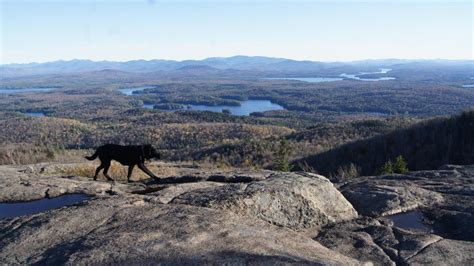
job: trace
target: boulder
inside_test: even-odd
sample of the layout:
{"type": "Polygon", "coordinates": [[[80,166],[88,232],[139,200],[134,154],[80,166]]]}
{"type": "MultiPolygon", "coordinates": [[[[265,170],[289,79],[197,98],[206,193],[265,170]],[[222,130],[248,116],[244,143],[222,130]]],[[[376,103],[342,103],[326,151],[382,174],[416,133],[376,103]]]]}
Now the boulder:
{"type": "Polygon", "coordinates": [[[398,213],[417,208],[421,206],[426,206],[433,203],[442,201],[443,197],[440,193],[434,192],[415,185],[407,176],[398,175],[396,176],[388,176],[361,178],[361,179],[342,187],[341,191],[359,213],[368,216],[376,217],[384,215],[388,215],[398,213]]]}
{"type": "Polygon", "coordinates": [[[196,183],[191,183],[175,184],[166,186],[161,188],[155,192],[147,193],[153,201],[159,203],[166,204],[170,202],[177,197],[181,195],[195,190],[213,188],[218,187],[226,185],[222,183],[210,182],[194,182],[196,183]]]}
{"type": "Polygon", "coordinates": [[[306,173],[275,173],[266,179],[258,182],[231,184],[224,186],[217,186],[193,190],[175,197],[170,203],[175,204],[183,204],[227,210],[243,215],[257,217],[270,223],[295,229],[304,229],[320,227],[330,223],[356,218],[357,213],[351,205],[333,185],[329,180],[322,176],[306,173]]]}

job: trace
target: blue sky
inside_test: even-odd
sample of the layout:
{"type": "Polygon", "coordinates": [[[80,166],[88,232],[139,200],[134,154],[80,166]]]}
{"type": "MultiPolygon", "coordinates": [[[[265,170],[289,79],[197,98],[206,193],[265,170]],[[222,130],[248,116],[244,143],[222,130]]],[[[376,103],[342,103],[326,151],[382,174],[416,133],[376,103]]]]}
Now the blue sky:
{"type": "Polygon", "coordinates": [[[138,59],[199,59],[216,56],[255,55],[290,58],[302,60],[343,61],[386,58],[423,59],[441,58],[448,59],[473,59],[473,4],[469,1],[431,1],[427,0],[369,1],[198,1],[124,0],[120,1],[104,0],[93,1],[89,0],[70,1],[60,0],[1,0],[1,36],[0,56],[1,63],[20,63],[78,59],[107,60],[123,61],[138,59]]]}

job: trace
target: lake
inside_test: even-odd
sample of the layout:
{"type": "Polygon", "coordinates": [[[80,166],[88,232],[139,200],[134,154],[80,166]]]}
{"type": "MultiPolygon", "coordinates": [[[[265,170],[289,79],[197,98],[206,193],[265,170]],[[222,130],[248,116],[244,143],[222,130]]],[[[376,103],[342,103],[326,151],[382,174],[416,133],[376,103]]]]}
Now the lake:
{"type": "Polygon", "coordinates": [[[31,88],[13,89],[1,89],[0,87],[0,94],[8,94],[19,93],[36,92],[38,93],[43,92],[48,92],[53,90],[57,88],[31,88]]]}
{"type": "MultiPolygon", "coordinates": [[[[222,113],[223,110],[229,110],[232,115],[241,116],[248,116],[254,112],[262,112],[276,110],[284,110],[285,108],[278,104],[273,103],[268,100],[248,100],[240,102],[241,106],[217,105],[213,106],[213,105],[186,104],[183,104],[184,109],[170,110],[161,110],[164,111],[195,110],[200,111],[208,111],[222,113]]],[[[133,92],[137,91],[141,91],[149,88],[153,88],[155,87],[145,86],[144,87],[128,88],[119,89],[120,92],[124,94],[129,96],[133,96],[133,92]]],[[[142,107],[148,109],[154,109],[154,104],[143,104],[142,107]]]]}
{"type": "MultiPolygon", "coordinates": [[[[474,88],[474,84],[466,84],[461,86],[464,88],[474,88]]],[[[470,77],[469,79],[474,80],[474,77],[470,77]]]]}
{"type": "Polygon", "coordinates": [[[144,87],[128,88],[118,89],[120,92],[124,94],[129,96],[133,95],[133,92],[138,91],[142,91],[146,89],[156,88],[152,86],[142,86],[144,87]]]}
{"type": "Polygon", "coordinates": [[[379,74],[385,74],[392,70],[387,68],[383,68],[378,71],[374,72],[361,72],[357,74],[348,74],[344,73],[340,74],[340,76],[348,79],[352,79],[362,81],[380,81],[395,80],[395,77],[389,77],[369,78],[362,78],[358,76],[368,75],[379,74]]]}
{"type": "Polygon", "coordinates": [[[33,117],[45,117],[45,114],[42,112],[26,112],[22,114],[33,117]]]}
{"type": "Polygon", "coordinates": [[[338,76],[340,77],[294,77],[272,78],[262,78],[268,80],[294,80],[313,83],[327,82],[342,81],[340,80],[350,79],[362,81],[380,81],[395,80],[395,77],[388,77],[368,78],[364,78],[358,77],[364,75],[385,74],[392,70],[387,68],[386,68],[382,68],[378,71],[372,72],[361,72],[357,74],[349,74],[343,73],[338,76]]]}
{"type": "Polygon", "coordinates": [[[194,104],[184,105],[190,110],[208,111],[215,112],[221,112],[225,109],[229,110],[232,115],[241,116],[248,116],[254,112],[262,112],[276,110],[282,110],[286,109],[282,106],[274,103],[268,100],[248,100],[240,102],[241,106],[234,106],[218,105],[214,106],[204,105],[192,105],[194,104]]]}
{"type": "Polygon", "coordinates": [[[67,194],[54,198],[46,198],[38,200],[28,202],[10,203],[0,203],[0,219],[5,218],[9,218],[21,216],[25,215],[29,215],[42,212],[52,209],[56,209],[62,207],[72,205],[86,200],[90,198],[90,196],[83,194],[67,194]]]}
{"type": "Polygon", "coordinates": [[[388,77],[370,78],[361,78],[357,76],[364,75],[366,74],[347,74],[343,73],[342,75],[341,73],[341,77],[343,77],[347,79],[352,79],[362,81],[380,81],[395,80],[395,78],[393,77],[388,77]]]}
{"type": "Polygon", "coordinates": [[[410,211],[387,216],[384,217],[390,220],[394,223],[394,226],[404,229],[413,231],[424,232],[431,232],[432,228],[423,222],[423,215],[420,211],[416,210],[412,210],[414,211],[410,211]]]}
{"type": "MultiPolygon", "coordinates": [[[[229,110],[231,115],[240,116],[248,116],[254,112],[262,112],[276,110],[286,110],[283,106],[273,103],[268,100],[248,100],[240,102],[241,106],[217,105],[208,105],[188,104],[184,104],[182,109],[167,110],[157,109],[159,110],[168,112],[183,111],[190,110],[203,111],[207,111],[221,113],[225,110],[229,110]]],[[[153,104],[144,104],[143,106],[144,108],[153,109],[153,104]]]]}
{"type": "Polygon", "coordinates": [[[292,78],[291,77],[287,78],[265,78],[263,79],[270,80],[294,80],[307,82],[314,83],[327,82],[340,81],[345,79],[343,78],[338,78],[320,77],[312,77],[308,78],[300,77],[296,77],[292,78]]]}

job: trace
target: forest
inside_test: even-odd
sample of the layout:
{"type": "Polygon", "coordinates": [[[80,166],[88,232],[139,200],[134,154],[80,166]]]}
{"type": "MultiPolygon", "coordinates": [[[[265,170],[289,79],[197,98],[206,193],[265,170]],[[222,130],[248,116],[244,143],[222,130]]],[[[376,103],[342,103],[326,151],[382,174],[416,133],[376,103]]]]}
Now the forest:
{"type": "Polygon", "coordinates": [[[328,151],[303,158],[294,162],[296,168],[301,169],[308,165],[317,172],[330,176],[336,174],[339,168],[352,165],[358,168],[361,175],[376,175],[386,162],[395,160],[399,155],[406,160],[408,169],[417,170],[437,169],[446,164],[453,164],[466,165],[474,162],[474,109],[449,118],[436,118],[423,121],[402,129],[398,128],[391,132],[345,144],[328,151]]]}
{"type": "MultiPolygon", "coordinates": [[[[233,65],[236,69],[216,67],[215,63],[195,63],[175,69],[163,69],[153,72],[133,71],[121,69],[103,69],[35,74],[39,71],[37,66],[29,70],[5,71],[0,80],[0,142],[4,147],[0,152],[0,163],[17,163],[19,157],[23,163],[56,159],[66,151],[75,151],[94,148],[105,143],[130,144],[150,143],[157,147],[166,161],[189,161],[211,164],[221,167],[241,167],[277,169],[282,160],[293,163],[292,169],[302,169],[332,175],[341,167],[354,164],[361,174],[372,174],[387,160],[403,154],[411,169],[422,169],[457,160],[452,158],[430,161],[434,164],[419,163],[423,156],[401,149],[389,150],[384,139],[393,139],[390,145],[413,147],[409,140],[419,143],[417,138],[432,139],[412,128],[421,128],[420,124],[431,125],[432,118],[457,115],[474,107],[474,89],[461,87],[474,75],[470,62],[386,62],[347,64],[334,64],[291,62],[283,61],[257,72],[244,64],[233,65]],[[247,116],[233,115],[229,112],[217,112],[190,110],[191,105],[220,106],[239,106],[245,100],[265,100],[281,106],[281,110],[251,113],[247,116]],[[286,79],[266,79],[273,77],[302,77],[321,76],[338,77],[337,73],[359,73],[383,68],[392,69],[387,73],[378,73],[360,75],[364,80],[390,76],[394,80],[372,81],[345,79],[329,82],[308,82],[286,79]],[[7,93],[10,89],[49,88],[42,92],[7,93]],[[352,150],[360,146],[376,159],[354,154],[352,150]],[[138,88],[129,96],[120,90],[138,88]],[[34,155],[27,152],[26,146],[33,147],[34,155]],[[27,113],[42,114],[33,117],[27,113]],[[405,130],[415,133],[401,133],[405,130]]],[[[447,133],[446,140],[457,135],[450,131],[436,129],[439,134],[447,133]]],[[[468,111],[460,117],[471,117],[468,111]]],[[[439,141],[443,135],[432,137],[439,141]]]]}

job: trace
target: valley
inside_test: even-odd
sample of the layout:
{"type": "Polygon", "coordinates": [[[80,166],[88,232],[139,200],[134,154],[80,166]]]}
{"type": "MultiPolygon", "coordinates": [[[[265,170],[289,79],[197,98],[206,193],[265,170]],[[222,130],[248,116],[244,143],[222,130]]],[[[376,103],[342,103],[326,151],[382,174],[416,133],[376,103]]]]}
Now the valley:
{"type": "MultiPolygon", "coordinates": [[[[49,71],[58,65],[55,73],[44,73],[40,65],[12,70],[4,65],[0,85],[3,92],[0,96],[0,144],[9,145],[9,152],[20,150],[12,147],[24,145],[41,146],[40,150],[70,151],[92,149],[104,143],[134,144],[151,143],[163,152],[165,161],[194,161],[198,163],[209,163],[219,167],[243,167],[273,169],[283,140],[288,141],[284,160],[298,164],[302,158],[319,154],[349,143],[406,128],[432,117],[457,115],[474,107],[474,91],[459,87],[474,72],[470,61],[451,62],[427,61],[384,61],[356,62],[351,64],[337,63],[303,62],[271,58],[242,56],[186,62],[140,62],[141,70],[103,68],[101,64],[88,61],[56,62],[48,66],[49,71]],[[316,83],[278,78],[261,79],[262,76],[277,76],[312,77],[315,72],[321,77],[344,76],[343,80],[316,83]],[[170,64],[175,64],[178,68],[170,70],[170,64]],[[83,63],[85,69],[77,69],[83,63]],[[69,64],[75,68],[68,71],[69,64]]],[[[341,165],[337,165],[327,171],[309,163],[313,170],[333,175],[343,165],[360,164],[350,158],[341,165]]],[[[368,171],[362,166],[364,174],[371,174],[391,157],[383,158],[368,171]]],[[[3,151],[3,163],[13,163],[13,159],[3,151]]],[[[415,165],[408,153],[403,153],[411,167],[415,165]]],[[[36,162],[25,158],[22,163],[36,162]]],[[[139,62],[128,62],[127,68],[139,62]]],[[[112,63],[105,67],[115,67],[112,63]]]]}

